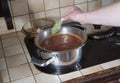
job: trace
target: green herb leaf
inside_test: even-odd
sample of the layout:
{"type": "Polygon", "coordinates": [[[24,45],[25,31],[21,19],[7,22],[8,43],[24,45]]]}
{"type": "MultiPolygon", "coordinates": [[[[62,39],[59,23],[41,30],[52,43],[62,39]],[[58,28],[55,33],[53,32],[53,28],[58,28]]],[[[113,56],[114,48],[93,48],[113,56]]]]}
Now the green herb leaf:
{"type": "Polygon", "coordinates": [[[55,34],[57,32],[59,32],[57,31],[61,28],[62,24],[62,21],[60,19],[59,22],[58,20],[52,28],[52,34],[55,34]]]}

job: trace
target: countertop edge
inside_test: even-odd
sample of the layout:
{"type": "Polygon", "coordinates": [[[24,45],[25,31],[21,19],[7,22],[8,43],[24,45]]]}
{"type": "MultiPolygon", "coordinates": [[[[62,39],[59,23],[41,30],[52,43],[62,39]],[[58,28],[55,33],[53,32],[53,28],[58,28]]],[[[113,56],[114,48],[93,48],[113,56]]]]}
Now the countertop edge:
{"type": "Polygon", "coordinates": [[[101,71],[100,71],[96,73],[94,73],[80,77],[76,78],[63,82],[64,83],[108,83],[106,82],[117,83],[115,82],[119,83],[120,81],[117,79],[120,79],[120,66],[116,66],[116,67],[111,68],[101,71]]]}

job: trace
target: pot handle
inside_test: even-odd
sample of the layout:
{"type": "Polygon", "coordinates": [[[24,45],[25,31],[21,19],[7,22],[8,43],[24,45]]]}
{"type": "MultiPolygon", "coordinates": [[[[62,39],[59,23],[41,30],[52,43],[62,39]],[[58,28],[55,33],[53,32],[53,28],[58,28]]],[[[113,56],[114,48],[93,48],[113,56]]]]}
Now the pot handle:
{"type": "MultiPolygon", "coordinates": [[[[38,66],[42,67],[46,67],[47,66],[55,60],[55,56],[51,57],[47,59],[42,59],[42,57],[38,57],[40,58],[38,59],[33,56],[32,55],[31,61],[32,63],[38,66]]],[[[38,55],[42,55],[39,53],[43,53],[39,51],[41,50],[37,50],[38,54],[38,55]]]]}
{"type": "Polygon", "coordinates": [[[46,59],[37,59],[34,57],[32,57],[31,60],[32,63],[36,65],[41,67],[45,67],[55,60],[55,57],[53,57],[46,59]]]}

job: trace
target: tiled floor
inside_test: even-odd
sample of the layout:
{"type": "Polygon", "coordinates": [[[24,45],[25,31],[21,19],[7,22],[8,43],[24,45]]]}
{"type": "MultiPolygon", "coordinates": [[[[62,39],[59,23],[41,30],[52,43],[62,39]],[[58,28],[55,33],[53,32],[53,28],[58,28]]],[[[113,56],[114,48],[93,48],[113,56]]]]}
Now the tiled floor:
{"type": "Polygon", "coordinates": [[[27,49],[26,48],[24,41],[24,35],[20,32],[16,32],[18,33],[12,33],[0,36],[0,75],[1,79],[0,83],[62,83],[64,81],[78,77],[79,77],[96,72],[116,66],[120,65],[120,59],[118,59],[114,61],[103,63],[99,65],[94,66],[84,69],[66,74],[60,75],[53,75],[44,73],[37,70],[31,62],[31,59],[27,49]]]}

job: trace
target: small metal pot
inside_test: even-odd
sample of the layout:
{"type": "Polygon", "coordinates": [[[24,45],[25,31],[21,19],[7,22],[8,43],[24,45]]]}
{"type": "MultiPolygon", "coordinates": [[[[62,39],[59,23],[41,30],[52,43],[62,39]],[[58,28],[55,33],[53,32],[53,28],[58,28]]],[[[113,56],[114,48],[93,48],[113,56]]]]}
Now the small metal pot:
{"type": "MultiPolygon", "coordinates": [[[[50,35],[51,35],[51,29],[48,29],[40,33],[36,36],[34,40],[35,44],[39,49],[38,51],[37,51],[39,55],[42,59],[38,59],[37,57],[37,59],[33,57],[32,58],[32,62],[36,65],[41,67],[45,67],[51,64],[56,67],[58,66],[60,67],[72,65],[79,62],[81,60],[82,54],[82,48],[85,44],[86,40],[87,42],[87,37],[86,33],[82,30],[74,27],[68,26],[64,26],[59,30],[58,34],[72,34],[70,33],[75,34],[81,37],[82,37],[83,41],[81,45],[78,47],[73,49],[62,51],[52,51],[44,49],[40,47],[38,42],[40,41],[38,40],[42,40],[50,35]]],[[[59,43],[59,40],[58,41],[59,43]]]]}

